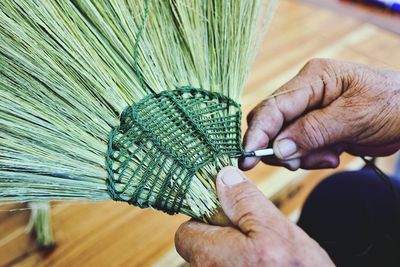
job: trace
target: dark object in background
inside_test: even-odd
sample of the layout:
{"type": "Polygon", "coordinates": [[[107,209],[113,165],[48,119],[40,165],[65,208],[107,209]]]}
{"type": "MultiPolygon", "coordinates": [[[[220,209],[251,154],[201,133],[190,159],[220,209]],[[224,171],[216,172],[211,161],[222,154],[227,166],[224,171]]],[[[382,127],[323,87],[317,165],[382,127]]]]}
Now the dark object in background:
{"type": "MultiPolygon", "coordinates": [[[[366,167],[358,171],[337,173],[322,181],[311,193],[305,203],[298,224],[307,234],[318,242],[327,252],[337,266],[352,267],[371,267],[380,266],[395,267],[400,266],[400,233],[398,212],[400,208],[400,203],[393,193],[391,188],[371,169],[366,167]]],[[[392,178],[391,182],[396,191],[400,193],[400,180],[392,178]]]]}
{"type": "Polygon", "coordinates": [[[340,0],[342,1],[351,2],[355,2],[365,4],[372,6],[379,7],[377,8],[385,9],[389,10],[393,12],[400,13],[400,0],[340,0]]]}

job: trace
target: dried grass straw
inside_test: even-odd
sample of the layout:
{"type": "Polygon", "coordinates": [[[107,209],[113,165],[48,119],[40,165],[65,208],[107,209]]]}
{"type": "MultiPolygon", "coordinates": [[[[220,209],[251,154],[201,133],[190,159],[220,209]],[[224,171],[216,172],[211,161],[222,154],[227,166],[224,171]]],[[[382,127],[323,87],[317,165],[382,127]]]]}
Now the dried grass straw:
{"type": "MultiPolygon", "coordinates": [[[[220,93],[238,102],[259,43],[269,21],[277,1],[251,0],[196,0],[190,1],[168,0],[102,0],[2,0],[0,6],[0,203],[70,200],[110,200],[106,184],[105,156],[109,132],[119,121],[119,116],[126,106],[143,98],[151,92],[143,89],[141,77],[151,91],[157,93],[188,85],[220,93]],[[145,12],[149,13],[135,54],[134,48],[145,12]],[[137,56],[137,69],[135,69],[135,56],[137,56]]],[[[210,177],[195,178],[188,193],[194,201],[200,196],[212,198],[210,206],[200,210],[188,208],[182,212],[191,216],[211,216],[210,212],[218,207],[216,196],[203,186],[201,179],[209,181],[210,177]]]]}

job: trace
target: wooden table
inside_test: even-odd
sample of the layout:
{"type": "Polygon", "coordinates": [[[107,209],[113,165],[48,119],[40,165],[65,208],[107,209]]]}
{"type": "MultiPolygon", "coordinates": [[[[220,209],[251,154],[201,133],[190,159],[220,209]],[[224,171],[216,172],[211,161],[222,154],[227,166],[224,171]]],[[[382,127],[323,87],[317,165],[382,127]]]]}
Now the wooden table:
{"type": "MultiPolygon", "coordinates": [[[[182,265],[183,261],[177,255],[173,247],[174,233],[178,226],[188,218],[182,215],[170,216],[150,210],[141,210],[123,203],[104,202],[104,203],[57,204],[52,210],[53,221],[57,246],[53,251],[42,251],[37,248],[34,241],[25,229],[30,211],[17,211],[9,212],[2,206],[0,214],[0,266],[165,266],[172,267],[182,265]]],[[[400,40],[398,36],[362,22],[314,7],[287,0],[281,2],[253,69],[243,99],[244,113],[248,112],[254,105],[294,75],[310,58],[317,57],[335,58],[386,67],[400,69],[400,40]]],[[[275,200],[285,214],[296,215],[305,197],[314,185],[332,171],[320,171],[308,172],[304,171],[290,172],[280,168],[260,166],[248,173],[258,184],[265,194],[275,200]]],[[[361,165],[359,160],[345,155],[340,168],[355,168],[361,165]]]]}

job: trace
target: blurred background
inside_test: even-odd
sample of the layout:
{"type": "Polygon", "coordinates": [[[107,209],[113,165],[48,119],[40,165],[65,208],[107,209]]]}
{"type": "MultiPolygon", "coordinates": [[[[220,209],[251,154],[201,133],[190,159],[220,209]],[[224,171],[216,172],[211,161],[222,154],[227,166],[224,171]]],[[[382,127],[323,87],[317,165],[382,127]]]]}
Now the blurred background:
{"type": "MultiPolygon", "coordinates": [[[[328,0],[281,0],[252,70],[243,98],[244,116],[262,99],[296,74],[310,58],[332,58],[400,70],[400,1],[350,1],[328,0]]],[[[38,248],[33,237],[26,228],[30,212],[22,205],[0,206],[0,266],[164,266],[173,267],[186,265],[176,252],[173,244],[175,230],[188,218],[182,215],[170,216],[149,209],[142,210],[123,203],[105,202],[103,203],[53,203],[52,215],[56,245],[52,248],[45,250],[38,248]]],[[[344,154],[341,159],[341,166],[335,170],[307,171],[301,170],[293,172],[280,168],[260,165],[247,173],[258,185],[261,190],[288,216],[296,222],[304,200],[315,185],[330,174],[339,170],[360,168],[364,165],[360,159],[344,154]]],[[[378,159],[377,164],[388,174],[395,174],[397,159],[395,155],[390,157],[378,159]]],[[[243,131],[247,127],[244,122],[243,131]]]]}

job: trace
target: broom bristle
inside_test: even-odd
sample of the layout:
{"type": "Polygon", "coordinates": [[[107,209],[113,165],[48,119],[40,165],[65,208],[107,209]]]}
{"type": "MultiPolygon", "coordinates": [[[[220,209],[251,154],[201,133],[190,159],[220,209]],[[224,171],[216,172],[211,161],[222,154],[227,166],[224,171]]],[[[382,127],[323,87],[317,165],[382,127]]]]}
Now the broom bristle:
{"type": "Polygon", "coordinates": [[[51,211],[50,213],[51,208],[49,202],[31,202],[27,204],[31,211],[30,220],[27,226],[27,230],[32,232],[36,239],[37,244],[42,248],[50,248],[55,245],[53,237],[51,218],[51,211]]]}
{"type": "MultiPolygon", "coordinates": [[[[119,118],[123,110],[149,96],[187,86],[218,93],[238,103],[259,41],[271,16],[275,0],[224,1],[212,0],[201,1],[159,0],[115,0],[111,1],[83,0],[2,0],[0,6],[0,203],[63,200],[105,200],[111,198],[107,181],[109,175],[105,161],[110,132],[120,124],[119,118]]],[[[219,168],[236,163],[225,156],[216,166],[202,169],[191,181],[181,212],[196,218],[209,218],[219,208],[213,181],[219,168]]],[[[146,157],[145,153],[138,153],[135,159],[139,162],[146,157]]],[[[184,127],[175,130],[185,132],[184,127]]]]}

